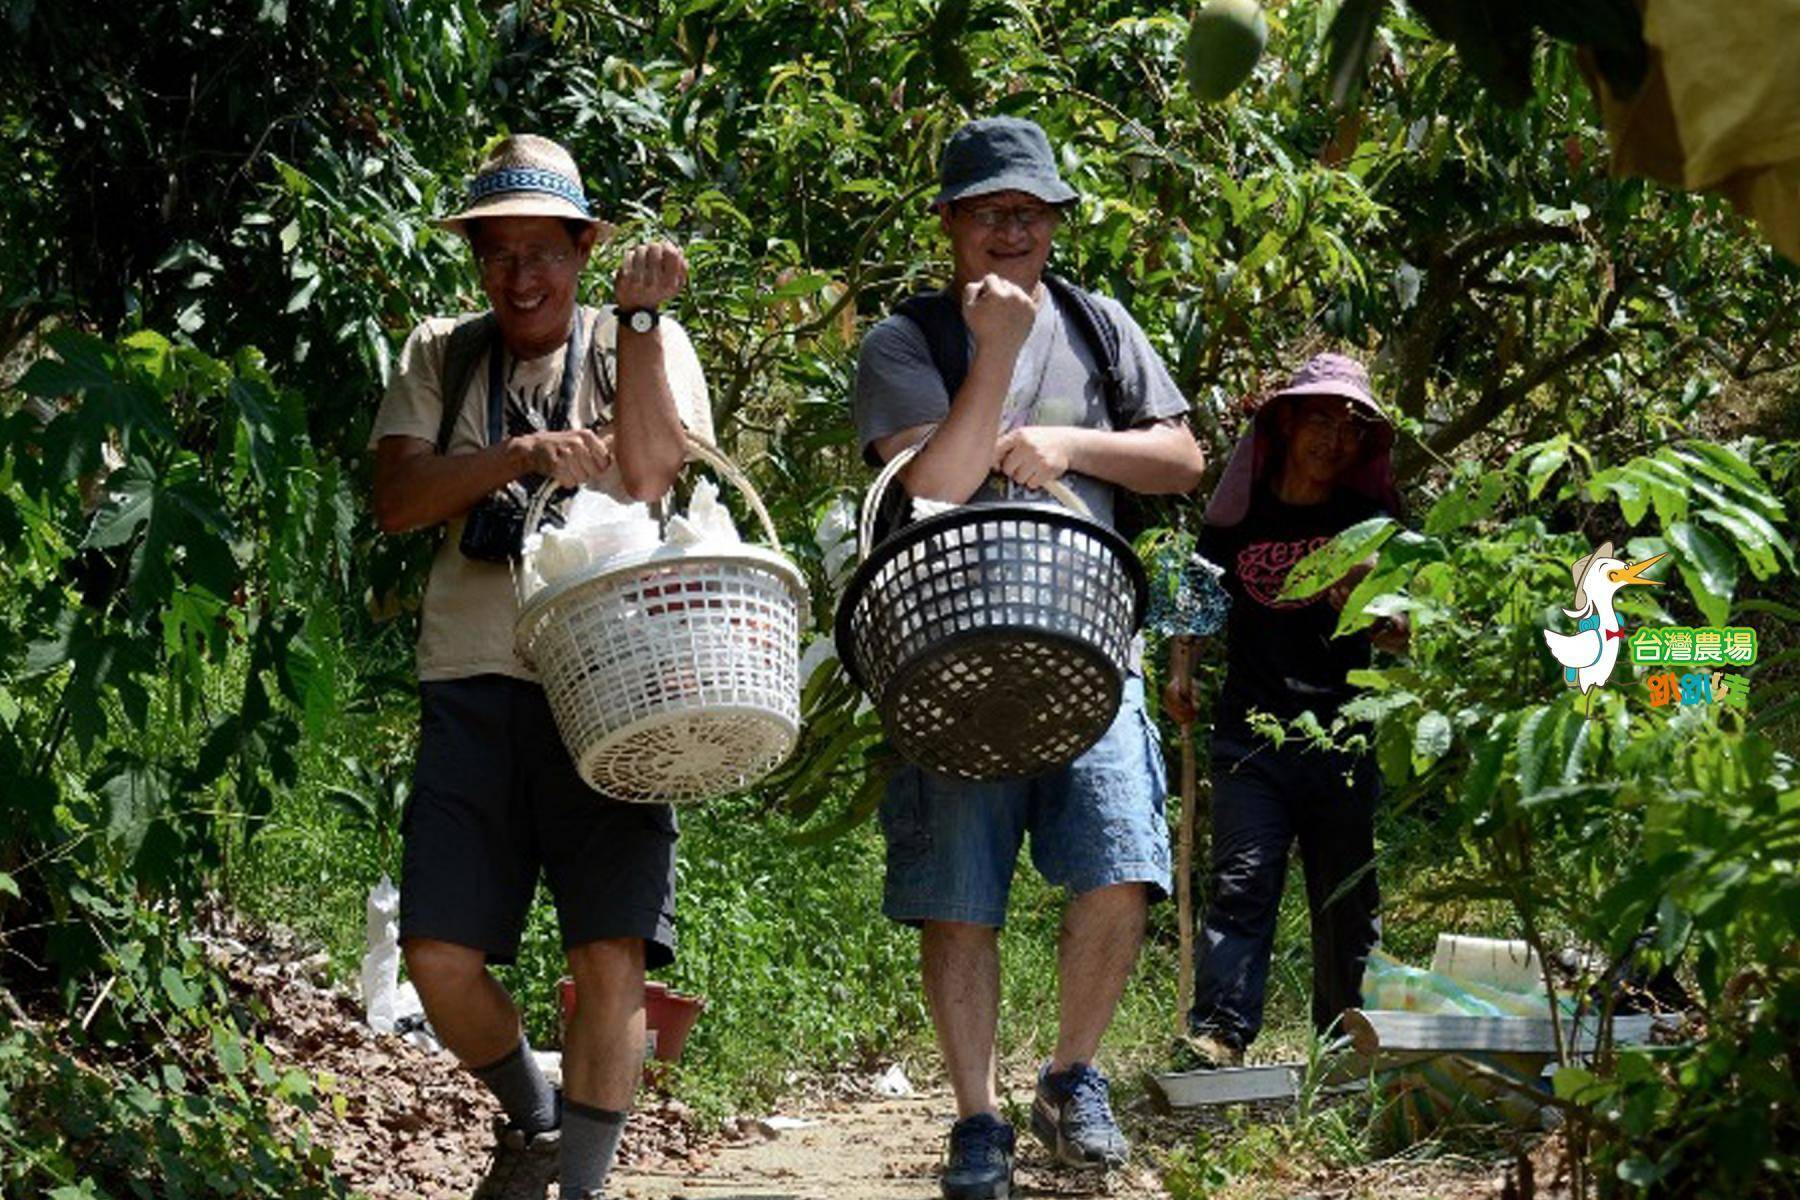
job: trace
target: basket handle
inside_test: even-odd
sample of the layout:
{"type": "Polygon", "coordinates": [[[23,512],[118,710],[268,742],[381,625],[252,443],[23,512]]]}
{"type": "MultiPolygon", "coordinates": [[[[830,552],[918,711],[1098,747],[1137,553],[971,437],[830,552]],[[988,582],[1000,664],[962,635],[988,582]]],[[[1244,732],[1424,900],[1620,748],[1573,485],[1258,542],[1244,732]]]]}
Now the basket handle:
{"type": "MultiPolygon", "coordinates": [[[[867,560],[873,549],[873,527],[881,501],[893,480],[906,465],[922,451],[932,436],[934,430],[919,441],[895,454],[883,467],[864,498],[859,523],[859,557],[867,560]]],[[[1093,515],[1088,505],[1061,480],[1051,480],[1041,489],[1059,503],[1082,517],[1092,519],[1093,515]]]]}
{"type": "MultiPolygon", "coordinates": [[[[762,499],[747,475],[714,444],[692,431],[683,430],[686,446],[686,462],[702,461],[739,490],[757,518],[771,547],[780,553],[782,547],[775,525],[762,499]]],[[[526,537],[537,531],[550,498],[560,486],[554,479],[546,479],[538,488],[527,507],[522,527],[526,537]]]]}

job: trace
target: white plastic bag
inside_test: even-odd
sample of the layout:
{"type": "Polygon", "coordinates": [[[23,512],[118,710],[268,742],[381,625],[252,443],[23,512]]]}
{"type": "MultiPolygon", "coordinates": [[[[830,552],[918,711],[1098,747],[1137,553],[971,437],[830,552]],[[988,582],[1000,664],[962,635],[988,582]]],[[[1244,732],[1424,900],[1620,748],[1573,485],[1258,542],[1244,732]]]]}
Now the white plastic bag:
{"type": "Polygon", "coordinates": [[[680,546],[691,546],[706,543],[736,545],[741,543],[741,537],[725,505],[720,502],[718,486],[709,479],[702,479],[694,486],[687,512],[670,519],[667,542],[680,546]]]}
{"type": "Polygon", "coordinates": [[[820,550],[825,573],[833,589],[841,589],[855,567],[858,553],[857,536],[857,510],[855,505],[846,498],[840,497],[830,504],[820,518],[814,532],[815,542],[820,550]]]}
{"type": "Polygon", "coordinates": [[[385,873],[369,891],[366,902],[366,951],[361,964],[360,981],[367,1023],[378,1032],[391,1033],[395,1029],[397,984],[400,955],[398,937],[399,890],[385,873]]]}
{"type": "Polygon", "coordinates": [[[550,584],[624,553],[656,547],[659,540],[658,528],[645,503],[623,503],[602,492],[588,487],[578,491],[567,507],[563,526],[529,536],[523,548],[541,583],[550,584]]]}

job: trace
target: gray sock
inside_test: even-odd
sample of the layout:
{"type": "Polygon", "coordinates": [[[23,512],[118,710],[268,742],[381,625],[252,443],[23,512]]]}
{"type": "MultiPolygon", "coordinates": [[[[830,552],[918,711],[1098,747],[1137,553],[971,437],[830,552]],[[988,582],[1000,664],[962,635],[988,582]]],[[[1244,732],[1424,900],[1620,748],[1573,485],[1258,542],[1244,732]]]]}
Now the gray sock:
{"type": "Polygon", "coordinates": [[[521,1038],[519,1046],[502,1058],[486,1066],[471,1069],[472,1073],[485,1084],[500,1102],[510,1122],[530,1134],[555,1128],[558,1120],[556,1097],[525,1040],[521,1038]]]}
{"type": "Polygon", "coordinates": [[[584,1200],[600,1194],[612,1167],[627,1116],[625,1112],[602,1109],[564,1098],[560,1152],[560,1200],[584,1200]]]}

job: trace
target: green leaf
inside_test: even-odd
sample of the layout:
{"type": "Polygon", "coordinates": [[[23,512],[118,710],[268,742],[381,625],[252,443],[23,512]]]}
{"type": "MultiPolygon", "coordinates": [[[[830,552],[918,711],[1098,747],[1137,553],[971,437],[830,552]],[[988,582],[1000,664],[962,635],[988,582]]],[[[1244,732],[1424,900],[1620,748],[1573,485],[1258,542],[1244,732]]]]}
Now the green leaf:
{"type": "Polygon", "coordinates": [[[315,274],[301,281],[291,295],[283,311],[287,314],[295,313],[303,310],[309,306],[322,281],[322,275],[315,274]]]}
{"type": "Polygon", "coordinates": [[[91,1180],[85,1178],[75,1185],[66,1185],[52,1189],[46,1193],[48,1200],[105,1200],[105,1193],[101,1192],[91,1180]]]}
{"type": "Polygon", "coordinates": [[[1736,539],[1737,548],[1758,579],[1772,578],[1781,569],[1778,559],[1786,561],[1791,570],[1796,564],[1789,540],[1760,514],[1743,505],[1724,502],[1697,511],[1695,515],[1718,525],[1736,539]]]}
{"type": "Polygon", "coordinates": [[[14,876],[4,871],[0,871],[0,893],[8,894],[16,898],[20,898],[22,894],[14,876]]]}
{"type": "Polygon", "coordinates": [[[1399,526],[1393,518],[1385,515],[1371,518],[1345,529],[1327,543],[1303,558],[1290,570],[1278,595],[1279,600],[1305,600],[1323,591],[1375,551],[1397,531],[1399,526]]]}
{"type": "Polygon", "coordinates": [[[849,832],[869,819],[880,806],[893,770],[891,766],[887,769],[871,769],[854,797],[838,817],[822,825],[810,826],[790,835],[790,840],[801,845],[814,845],[830,842],[849,832]]]}
{"type": "Polygon", "coordinates": [[[1620,1162],[1616,1169],[1617,1177],[1624,1182],[1642,1189],[1648,1189],[1660,1179],[1661,1175],[1654,1163],[1643,1154],[1637,1154],[1620,1162]]]}
{"type": "Polygon", "coordinates": [[[1555,710],[1552,706],[1540,705],[1532,707],[1519,722],[1516,743],[1517,760],[1515,776],[1522,795],[1528,796],[1539,789],[1544,779],[1547,764],[1554,758],[1556,743],[1553,735],[1555,710]]]}
{"type": "Polygon", "coordinates": [[[801,274],[771,289],[769,296],[773,299],[802,298],[816,294],[832,284],[832,277],[826,272],[810,272],[801,274]]]}
{"type": "Polygon", "coordinates": [[[1569,1066],[1558,1069],[1552,1077],[1552,1086],[1554,1094],[1560,1099],[1581,1102],[1584,1095],[1592,1099],[1591,1095],[1599,1081],[1592,1071],[1582,1067],[1569,1066]]]}
{"type": "Polygon", "coordinates": [[[276,480],[278,471],[292,461],[292,448],[297,442],[290,430],[283,430],[278,407],[266,388],[256,381],[239,378],[232,381],[227,389],[227,395],[236,409],[247,441],[250,467],[259,483],[270,487],[276,480]]]}
{"type": "Polygon", "coordinates": [[[1332,636],[1341,637],[1367,627],[1380,617],[1404,610],[1408,605],[1399,592],[1415,573],[1411,567],[1401,566],[1390,570],[1372,570],[1363,577],[1347,598],[1332,636]],[[1387,597],[1380,605],[1376,602],[1387,597]]]}
{"type": "Polygon", "coordinates": [[[1423,714],[1415,727],[1413,740],[1412,765],[1414,772],[1421,775],[1449,750],[1453,733],[1449,720],[1443,713],[1433,710],[1423,714]]]}
{"type": "Polygon", "coordinates": [[[112,385],[117,368],[117,358],[104,340],[66,328],[53,332],[47,340],[56,357],[43,356],[34,361],[16,385],[19,390],[33,396],[53,400],[91,390],[102,390],[112,385]]]}
{"type": "Polygon", "coordinates": [[[1453,532],[1490,515],[1504,494],[1506,481],[1504,472],[1490,471],[1473,476],[1465,471],[1459,473],[1459,480],[1440,498],[1427,515],[1423,531],[1429,536],[1440,536],[1453,532]]]}
{"type": "Polygon", "coordinates": [[[1533,458],[1527,470],[1527,500],[1536,500],[1556,471],[1566,464],[1569,456],[1569,440],[1566,434],[1555,439],[1533,458]]]}
{"type": "Polygon", "coordinates": [[[201,991],[187,980],[173,964],[162,968],[159,978],[163,990],[175,1007],[184,1011],[194,1008],[201,1000],[201,991]]]}
{"type": "Polygon", "coordinates": [[[107,478],[107,498],[97,510],[83,545],[94,548],[105,548],[124,544],[150,519],[154,509],[156,479],[151,467],[141,460],[133,460],[107,478]]]}
{"type": "Polygon", "coordinates": [[[1510,712],[1497,718],[1487,733],[1476,744],[1475,753],[1463,785],[1463,801],[1475,812],[1484,812],[1490,807],[1519,714],[1510,712]]]}
{"type": "Polygon", "coordinates": [[[152,823],[168,804],[172,793],[170,776],[162,767],[139,760],[115,757],[94,781],[91,787],[105,804],[108,814],[106,835],[127,857],[134,857],[142,845],[152,823]]]}
{"type": "Polygon", "coordinates": [[[1780,520],[1783,515],[1782,504],[1771,493],[1768,483],[1743,459],[1727,447],[1705,441],[1687,441],[1677,446],[1674,452],[1681,461],[1739,494],[1744,502],[1754,507],[1768,520],[1780,520]]]}
{"type": "Polygon", "coordinates": [[[1738,574],[1738,563],[1730,548],[1720,537],[1704,527],[1686,522],[1675,522],[1665,526],[1665,534],[1681,553],[1677,565],[1690,593],[1708,622],[1720,627],[1727,623],[1738,574]]]}
{"type": "Polygon", "coordinates": [[[215,1026],[213,1032],[213,1041],[218,1061],[223,1071],[230,1076],[240,1075],[247,1069],[248,1063],[243,1040],[235,1033],[222,1026],[215,1026]]]}
{"type": "Polygon", "coordinates": [[[1609,491],[1616,495],[1622,513],[1628,526],[1636,526],[1642,519],[1648,508],[1649,502],[1644,490],[1637,481],[1627,476],[1621,468],[1595,476],[1589,485],[1590,496],[1597,501],[1603,500],[1609,491]]]}

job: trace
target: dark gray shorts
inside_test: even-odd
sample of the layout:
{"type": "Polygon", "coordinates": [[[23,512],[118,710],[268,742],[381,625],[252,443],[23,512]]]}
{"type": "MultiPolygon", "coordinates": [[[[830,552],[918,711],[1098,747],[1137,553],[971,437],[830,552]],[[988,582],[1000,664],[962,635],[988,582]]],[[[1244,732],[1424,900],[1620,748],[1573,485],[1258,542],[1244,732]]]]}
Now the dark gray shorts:
{"type": "Polygon", "coordinates": [[[558,732],[541,686],[504,675],[421,683],[421,743],[414,784],[404,812],[400,936],[436,939],[485,951],[494,962],[513,962],[541,870],[555,899],[564,949],[601,939],[642,938],[651,968],[673,962],[676,823],[671,807],[613,801],[590,789],[577,773],[558,732]]]}

